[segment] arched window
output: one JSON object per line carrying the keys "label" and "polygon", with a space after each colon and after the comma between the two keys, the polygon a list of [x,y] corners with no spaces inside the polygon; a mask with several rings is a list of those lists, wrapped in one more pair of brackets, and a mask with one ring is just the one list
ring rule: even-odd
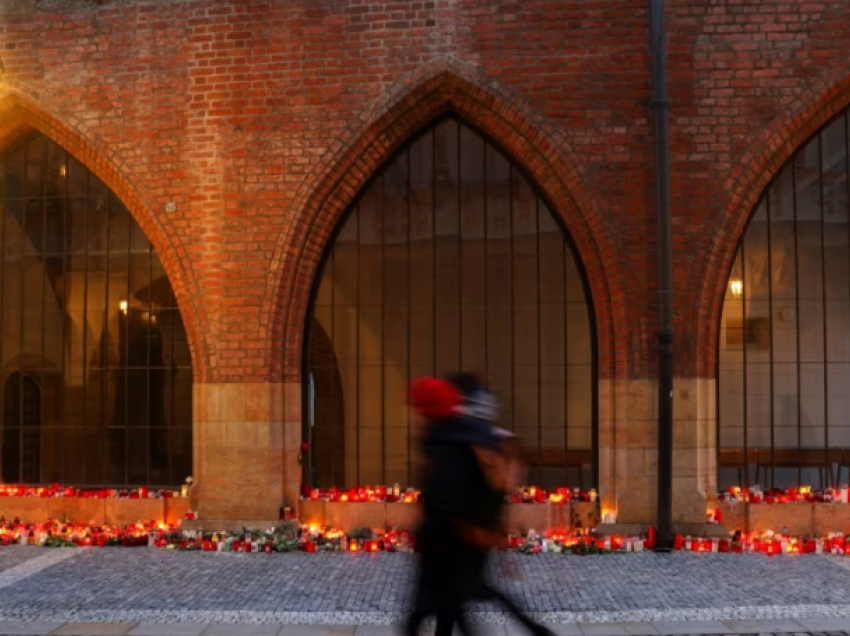
{"label": "arched window", "polygon": [[414,377],[468,370],[479,373],[501,400],[501,425],[518,433],[530,452],[533,468],[530,481],[548,487],[567,485],[589,488],[595,480],[595,350],[591,311],[581,267],[553,213],[520,170],[480,134],[451,117],[436,123],[410,142],[369,183],[338,226],[314,286],[314,301],[307,325],[309,337],[303,378],[313,376],[314,406],[304,431],[312,448],[304,479],[319,487],[391,484],[415,485],[417,423],[406,403],[407,384]]}
{"label": "arched window", "polygon": [[192,371],[186,335],[168,278],[157,254],[127,209],[106,186],[68,153],[43,135],[34,133],[0,155],[0,367],[6,379],[2,427],[2,476],[6,482],[123,486],[180,484],[191,473]]}
{"label": "arched window", "polygon": [[781,487],[808,485],[821,489],[836,484],[850,457],[850,229],[847,117],[845,113],[823,128],[795,154],[764,193],[741,240],[728,282],[720,327],[718,371],[720,486],[736,484]]}

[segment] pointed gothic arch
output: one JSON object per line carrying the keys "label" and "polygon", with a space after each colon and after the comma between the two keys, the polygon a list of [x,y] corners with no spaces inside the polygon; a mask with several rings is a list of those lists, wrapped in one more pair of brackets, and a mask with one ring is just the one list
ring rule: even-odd
{"label": "pointed gothic arch", "polygon": [[202,310],[196,307],[194,299],[199,298],[191,264],[185,249],[169,231],[167,222],[153,212],[157,207],[156,203],[136,186],[128,176],[131,171],[113,151],[101,140],[95,140],[66,123],[63,119],[38,104],[36,98],[13,88],[4,87],[5,91],[0,91],[0,151],[13,147],[35,132],[41,133],[73,155],[81,164],[105,184],[126,207],[162,258],[167,277],[174,290],[186,331],[196,379],[203,382],[210,372],[209,349],[206,341]]}
{"label": "pointed gothic arch", "polygon": [[[320,373],[340,377],[339,408],[324,410],[334,416],[313,421],[313,410],[305,407],[304,436],[311,443],[311,460],[305,463],[305,483],[315,475],[325,478],[322,487],[384,483],[414,485],[416,424],[405,403],[406,385],[412,377],[464,370],[478,371],[502,400],[501,425],[516,431],[530,450],[534,482],[549,488],[571,484],[587,487],[596,482],[597,357],[594,313],[582,265],[562,224],[522,170],[480,131],[455,116],[447,114],[414,136],[373,176],[335,227],[313,286],[311,309],[302,329],[325,334],[334,354],[318,366],[315,334],[305,352],[302,385],[306,389]],[[340,456],[334,467],[315,465],[331,451],[320,444],[332,444]]]}
{"label": "pointed gothic arch", "polygon": [[[529,175],[569,234],[588,275],[589,288],[596,313],[600,377],[613,378],[624,372],[628,361],[614,352],[627,350],[629,320],[621,264],[608,217],[584,184],[582,162],[568,149],[561,137],[547,130],[534,114],[515,106],[510,98],[477,78],[473,70],[452,60],[441,60],[409,78],[397,90],[388,110],[371,111],[356,120],[344,138],[333,144],[293,202],[294,218],[280,238],[272,262],[264,311],[269,328],[270,350],[284,353],[271,361],[273,378],[289,382],[300,382],[304,321],[308,311],[310,286],[334,228],[365,184],[390,157],[414,135],[445,114],[453,113],[495,141],[503,152]],[[622,321],[623,328],[615,329],[614,321]],[[385,97],[375,103],[387,103]]]}
{"label": "pointed gothic arch", "polygon": [[694,269],[687,289],[694,291],[694,301],[685,305],[690,313],[684,319],[697,325],[697,374],[702,377],[712,377],[716,369],[717,340],[720,336],[718,319],[726,296],[728,278],[740,240],[758,204],[771,183],[796,152],[826,124],[850,106],[850,76],[844,68],[836,68],[824,77],[818,79],[784,108],[781,114],[764,127],[752,141],[738,163],[731,168],[722,189],[717,208],[717,222],[705,227],[705,247],[693,259],[699,266]]}
{"label": "pointed gothic arch", "polygon": [[[191,471],[192,403],[193,372],[189,341],[168,275],[155,247],[117,194],[72,153],[35,127],[18,126],[13,143],[5,143],[0,152],[0,338],[0,364],[5,390],[2,427],[3,478],[15,482],[65,483],[96,486],[179,485]],[[33,404],[37,386],[38,407]]]}
{"label": "pointed gothic arch", "polygon": [[850,470],[850,400],[850,244],[850,108],[846,108],[818,127],[794,149],[762,191],[733,250],[733,259],[725,272],[723,301],[716,315],[717,342],[719,482],[721,487],[735,484],[785,488],[805,484],[819,490],[837,486],[844,470]]}

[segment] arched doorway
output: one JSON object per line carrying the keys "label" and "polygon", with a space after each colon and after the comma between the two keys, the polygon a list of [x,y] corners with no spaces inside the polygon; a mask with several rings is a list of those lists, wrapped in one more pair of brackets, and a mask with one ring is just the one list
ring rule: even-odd
{"label": "arched doorway", "polygon": [[[404,400],[410,378],[467,369],[480,373],[501,400],[501,424],[521,436],[532,457],[532,482],[549,487],[569,484],[588,488],[595,482],[596,378],[592,311],[581,266],[553,213],[520,169],[474,129],[450,116],[433,124],[399,151],[364,188],[337,228],[315,282],[308,320],[303,380],[306,389],[305,438],[312,441],[304,479],[317,478],[319,487],[388,484],[416,485],[416,423]],[[314,397],[319,400],[318,375],[329,371],[319,366],[314,324],[322,329],[333,354],[320,357],[331,362],[339,383],[339,398],[333,408],[308,408]],[[333,468],[320,464],[335,456]]]}
{"label": "arched doorway", "polygon": [[[2,472],[5,481],[23,483],[61,483],[98,486],[177,485],[191,473],[192,397],[192,367],[186,335],[169,280],[156,251],[121,201],[89,170],[43,134],[32,132],[0,155],[0,290],[0,365],[6,377],[4,388]],[[38,395],[38,427],[30,425],[35,419],[35,391]],[[38,443],[26,441],[32,437],[28,430],[38,430]],[[17,447],[12,441],[20,428]]]}
{"label": "arched doorway", "polygon": [[764,192],[739,243],[727,284],[719,331],[718,366],[719,483],[722,488],[733,484],[775,487],[809,485],[819,489],[836,485],[850,458],[850,234],[850,156],[846,112],[824,127],[796,152]]}

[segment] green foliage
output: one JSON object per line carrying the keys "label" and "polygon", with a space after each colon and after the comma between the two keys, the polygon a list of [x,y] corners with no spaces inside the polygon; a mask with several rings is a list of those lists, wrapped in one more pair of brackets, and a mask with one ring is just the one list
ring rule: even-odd
{"label": "green foliage", "polygon": [[373,533],[371,529],[364,527],[355,527],[349,534],[349,539],[367,540],[373,538]]}
{"label": "green foliage", "polygon": [[54,548],[63,547],[75,547],[74,543],[62,537],[55,537],[51,536],[46,538],[44,543],[44,547]]}

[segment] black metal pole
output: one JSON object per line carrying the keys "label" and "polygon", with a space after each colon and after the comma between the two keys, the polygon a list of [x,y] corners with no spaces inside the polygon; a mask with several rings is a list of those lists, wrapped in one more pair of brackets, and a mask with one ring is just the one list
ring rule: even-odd
{"label": "black metal pole", "polygon": [[655,186],[658,235],[659,295],[658,366],[658,491],[656,551],[670,551],[673,546],[672,517],[672,454],[673,450],[672,409],[673,383],[673,335],[671,298],[672,260],[670,202],[669,113],[669,100],[667,90],[666,55],[665,0],[649,0],[652,78],[652,102],[655,169]]}

